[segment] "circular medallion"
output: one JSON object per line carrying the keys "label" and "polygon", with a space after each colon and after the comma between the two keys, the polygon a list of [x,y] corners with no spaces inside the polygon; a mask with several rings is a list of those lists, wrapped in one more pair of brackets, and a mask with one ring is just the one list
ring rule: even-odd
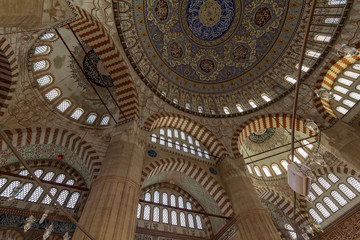
{"label": "circular medallion", "polygon": [[152,150],[148,150],[148,154],[149,156],[154,158],[158,156],[157,155],[156,151]]}
{"label": "circular medallion", "polygon": [[[83,68],[85,73],[90,81],[98,86],[103,87],[105,87],[104,83],[109,87],[113,87],[114,85],[111,77],[105,68],[102,62],[99,57],[94,50],[90,50],[84,58],[83,63]],[[98,73],[96,72],[99,72],[101,76],[101,78],[100,78]],[[93,66],[95,66],[95,70]]]}
{"label": "circular medallion", "polygon": [[273,137],[276,131],[276,128],[265,128],[267,129],[263,129],[251,134],[249,137],[248,137],[251,142],[256,143],[263,143]]}

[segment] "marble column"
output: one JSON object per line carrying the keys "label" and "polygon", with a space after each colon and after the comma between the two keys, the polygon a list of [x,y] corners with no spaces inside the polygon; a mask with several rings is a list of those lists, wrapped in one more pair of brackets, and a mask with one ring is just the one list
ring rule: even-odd
{"label": "marble column", "polygon": [[[109,146],[101,167],[98,178],[92,183],[90,193],[79,222],[98,240],[127,240],[134,239],[136,226],[136,219],[137,207],[139,200],[141,174],[143,163],[145,140],[145,135],[135,122],[131,122],[124,125],[118,126],[114,128]],[[81,239],[88,239],[78,228],[72,239],[80,240]]]}
{"label": "marble column", "polygon": [[261,203],[249,176],[246,173],[244,161],[242,158],[234,159],[227,159],[221,160],[220,169],[221,176],[232,205],[236,220],[236,222],[240,235],[240,240],[279,240],[280,238],[279,234],[270,217],[268,212]]}
{"label": "marble column", "polygon": [[321,145],[335,156],[357,172],[360,173],[360,131],[352,126],[341,120],[340,120],[330,128],[322,132],[321,137]]}

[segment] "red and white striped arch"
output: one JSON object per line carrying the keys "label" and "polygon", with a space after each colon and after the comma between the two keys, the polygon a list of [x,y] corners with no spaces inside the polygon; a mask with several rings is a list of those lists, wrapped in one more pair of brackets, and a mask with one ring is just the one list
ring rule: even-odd
{"label": "red and white striped arch", "polygon": [[180,115],[176,114],[170,114],[160,113],[154,115],[150,117],[145,121],[144,126],[146,129],[151,130],[158,128],[164,127],[175,128],[185,132],[191,135],[198,140],[209,150],[210,154],[219,157],[219,158],[228,155],[226,150],[223,144],[219,141],[217,139],[213,133],[205,127],[198,123],[192,120]]}
{"label": "red and white striped arch", "polygon": [[[284,213],[287,218],[293,220],[293,216],[294,212],[293,203],[287,200],[278,194],[271,191],[266,191],[260,194],[260,198],[273,204],[274,205]],[[300,205],[297,205],[297,207],[295,213],[295,221],[297,226],[299,226],[307,222],[309,222],[307,216],[307,201],[302,197],[300,195],[297,201]]]}
{"label": "red and white striped arch", "polygon": [[[47,144],[58,145],[66,148],[73,152],[83,161],[87,168],[91,178],[95,179],[101,167],[101,160],[96,151],[90,144],[83,140],[81,140],[81,137],[76,134],[64,129],[52,128],[45,128],[40,127],[36,128],[29,128],[9,130],[4,131],[14,146],[18,147],[37,144]],[[1,139],[1,151],[6,151],[8,147],[5,142]]]}
{"label": "red and white striped arch", "polygon": [[3,230],[5,231],[0,231],[0,239],[9,240],[7,239],[12,240],[24,240],[24,236],[23,238],[22,234],[15,230]]}
{"label": "red and white striped arch", "polygon": [[[360,60],[360,56],[354,55],[356,56],[348,57],[344,57],[342,58],[330,67],[330,68],[325,75],[322,82],[321,87],[331,91],[334,83],[336,80],[339,74],[341,74],[346,68],[354,63],[359,60]],[[322,98],[320,99],[322,104],[325,109],[332,117],[337,118],[330,105],[330,101]]]}
{"label": "red and white striped arch", "polygon": [[[231,147],[232,145],[232,150],[235,156],[240,155],[240,150],[243,143],[251,134],[264,129],[269,128],[281,128],[292,129],[292,116],[284,114],[270,114],[268,115],[264,115],[258,116],[247,121],[238,128],[233,135],[232,140]],[[314,136],[317,134],[304,126],[305,120],[300,118],[296,118],[295,123],[295,130],[299,132],[303,133],[308,136]]]}
{"label": "red and white striped arch", "polygon": [[[84,40],[97,54],[112,78],[116,91],[118,99],[118,103],[122,111],[128,120],[136,118],[137,119],[139,115],[138,102],[138,95],[127,65],[106,29],[95,19],[88,13],[84,10],[78,7],[75,7],[79,14],[79,18],[70,24],[76,34]],[[124,116],[120,113],[119,121],[121,122],[125,120]]]}
{"label": "red and white striped arch", "polygon": [[[182,196],[186,198],[191,202],[193,209],[194,210],[204,212],[206,212],[200,204],[187,192],[181,188],[176,185],[169,183],[157,183],[155,184],[154,184],[142,189],[143,194],[144,193],[150,190],[154,190],[158,189],[165,188],[173,190],[177,192]],[[210,220],[208,216],[204,215],[203,216],[204,220],[207,231],[209,233],[210,237],[213,237],[213,232]]]}
{"label": "red and white striped arch", "polygon": [[12,94],[15,90],[16,85],[19,72],[17,61],[14,52],[11,47],[7,40],[3,37],[4,38],[0,38],[0,116],[3,116],[5,110],[9,105],[9,103],[12,98]]}
{"label": "red and white striped arch", "polygon": [[333,167],[329,167],[319,168],[313,171],[313,172],[316,177],[325,176],[330,173],[337,174],[343,174],[349,177],[350,176],[355,176],[358,178],[360,178],[360,174],[355,171],[352,169],[344,167],[339,166],[335,166]]}
{"label": "red and white striped arch", "polygon": [[222,213],[226,216],[232,216],[233,214],[232,206],[224,188],[209,174],[201,168],[189,161],[183,159],[173,158],[166,159],[162,159],[151,163],[145,167],[142,173],[141,179],[141,183],[163,172],[169,172],[174,171],[179,172],[194,179],[197,182],[211,195],[218,205]]}

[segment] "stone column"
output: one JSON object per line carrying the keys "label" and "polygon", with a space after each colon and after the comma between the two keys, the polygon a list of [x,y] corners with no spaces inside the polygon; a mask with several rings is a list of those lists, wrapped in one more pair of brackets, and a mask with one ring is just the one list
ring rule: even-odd
{"label": "stone column", "polygon": [[[98,178],[92,183],[90,193],[79,222],[98,240],[129,240],[134,239],[135,235],[137,207],[139,200],[141,174],[143,163],[145,140],[145,135],[138,127],[134,121],[123,125],[115,127],[106,155],[101,167]],[[72,239],[88,239],[78,228]]]}
{"label": "stone column", "polygon": [[325,147],[325,148],[340,160],[341,160],[351,168],[355,170],[356,172],[360,173],[360,131],[341,120],[340,120],[329,129],[322,132],[321,137],[321,146]]}
{"label": "stone column", "polygon": [[235,216],[238,229],[242,240],[279,240],[280,238],[279,234],[272,221],[268,212],[261,203],[249,176],[246,173],[244,161],[241,157],[237,159],[224,159],[219,166],[222,179],[231,202]]}

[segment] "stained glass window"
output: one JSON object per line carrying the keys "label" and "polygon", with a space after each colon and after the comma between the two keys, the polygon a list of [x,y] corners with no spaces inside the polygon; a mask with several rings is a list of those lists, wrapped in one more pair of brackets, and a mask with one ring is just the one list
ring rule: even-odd
{"label": "stained glass window", "polygon": [[195,228],[194,223],[194,219],[192,215],[190,214],[188,214],[188,220],[189,228]]}
{"label": "stained glass window", "polygon": [[76,192],[72,193],[72,194],[66,206],[68,208],[74,208],[80,196],[80,193]]}
{"label": "stained glass window", "polygon": [[186,209],[188,210],[192,210],[192,207],[190,202],[186,202]]}
{"label": "stained glass window", "polygon": [[74,185],[75,181],[72,179],[70,179],[66,181],[66,185],[72,185],[70,186]]}
{"label": "stained glass window", "polygon": [[201,217],[198,215],[197,214],[195,218],[196,220],[197,228],[201,230],[202,228],[203,230],[202,224]]}
{"label": "stained glass window", "polygon": [[168,218],[168,210],[167,209],[163,209],[162,212],[162,223],[168,224],[169,223]]}
{"label": "stained glass window", "polygon": [[44,190],[39,186],[34,190],[34,191],[28,200],[30,202],[37,202],[40,197],[42,194]]}
{"label": "stained glass window", "polygon": [[84,112],[84,110],[80,108],[78,108],[72,113],[71,118],[74,118],[72,119],[77,120],[81,117]]}
{"label": "stained glass window", "polygon": [[150,219],[150,207],[149,205],[145,205],[144,208],[143,216],[143,220],[145,220],[149,221]]}
{"label": "stained glass window", "polygon": [[186,227],[186,221],[185,214],[182,212],[180,212],[180,226],[182,227]]}
{"label": "stained glass window", "polygon": [[18,175],[23,176],[28,176],[29,172],[27,170],[23,170],[21,171],[20,171]]}
{"label": "stained glass window", "polygon": [[[43,204],[47,204],[47,205],[51,203],[52,200],[51,199],[49,195],[46,195],[42,201],[41,203]],[[53,196],[55,196],[57,192],[57,189],[55,188],[51,188],[50,190],[50,194]]]}
{"label": "stained glass window", "polygon": [[155,222],[159,222],[160,220],[160,216],[159,213],[160,215],[159,211],[160,211],[158,207],[154,207],[153,210],[153,221]]}
{"label": "stained glass window", "polygon": [[15,199],[22,200],[24,200],[27,195],[33,187],[33,184],[31,183],[26,183],[22,188],[20,192],[16,195]]}
{"label": "stained glass window", "polygon": [[151,194],[149,193],[145,193],[145,195],[144,200],[148,202],[152,201],[151,200]]}
{"label": "stained glass window", "polygon": [[36,80],[40,87],[50,84],[52,81],[52,77],[48,75],[44,75],[46,76],[43,76],[39,78]]}
{"label": "stained glass window", "polygon": [[65,177],[65,175],[63,174],[59,174],[55,180],[56,183],[62,183],[64,181]]}
{"label": "stained glass window", "polygon": [[7,183],[7,179],[5,178],[0,178],[0,189]]}
{"label": "stained glass window", "polygon": [[178,225],[177,220],[177,212],[173,210],[172,212],[171,210],[171,224],[174,225]]}
{"label": "stained glass window", "polygon": [[56,98],[60,95],[60,91],[57,89],[53,89],[51,90],[45,94],[45,97],[50,101],[54,100]]}
{"label": "stained glass window", "polygon": [[69,191],[67,190],[62,190],[59,195],[57,199],[57,201],[61,204],[59,205],[63,205],[66,199],[69,194]]}
{"label": "stained glass window", "polygon": [[70,107],[71,103],[69,100],[63,100],[57,107],[57,108],[60,112],[64,112]]}
{"label": "stained glass window", "polygon": [[49,65],[47,61],[43,60],[40,61],[36,62],[35,62],[33,66],[34,71],[38,71],[43,70],[47,68],[48,68]]}
{"label": "stained glass window", "polygon": [[46,173],[46,174],[42,179],[42,180],[47,181],[51,181],[55,174],[54,172],[50,172]]}
{"label": "stained glass window", "polygon": [[100,123],[101,126],[105,126],[109,124],[110,117],[107,115],[103,116],[103,117]]}
{"label": "stained glass window", "polygon": [[155,191],[154,194],[154,203],[160,203],[160,193],[157,191]]}
{"label": "stained glass window", "polygon": [[90,113],[88,116],[87,120],[86,121],[87,124],[93,124],[95,121],[97,117],[97,114],[93,113]]}
{"label": "stained glass window", "polygon": [[162,196],[162,204],[164,205],[168,205],[168,197],[167,193],[163,193]]}
{"label": "stained glass window", "polygon": [[176,199],[175,195],[171,194],[170,197],[170,204],[172,207],[176,207]]}
{"label": "stained glass window", "polygon": [[184,204],[183,199],[180,195],[178,198],[178,207],[180,208],[184,208]]}
{"label": "stained glass window", "polygon": [[14,181],[10,183],[7,187],[1,194],[0,196],[3,197],[9,197],[9,196],[12,192],[14,188],[20,185],[20,181]]}

